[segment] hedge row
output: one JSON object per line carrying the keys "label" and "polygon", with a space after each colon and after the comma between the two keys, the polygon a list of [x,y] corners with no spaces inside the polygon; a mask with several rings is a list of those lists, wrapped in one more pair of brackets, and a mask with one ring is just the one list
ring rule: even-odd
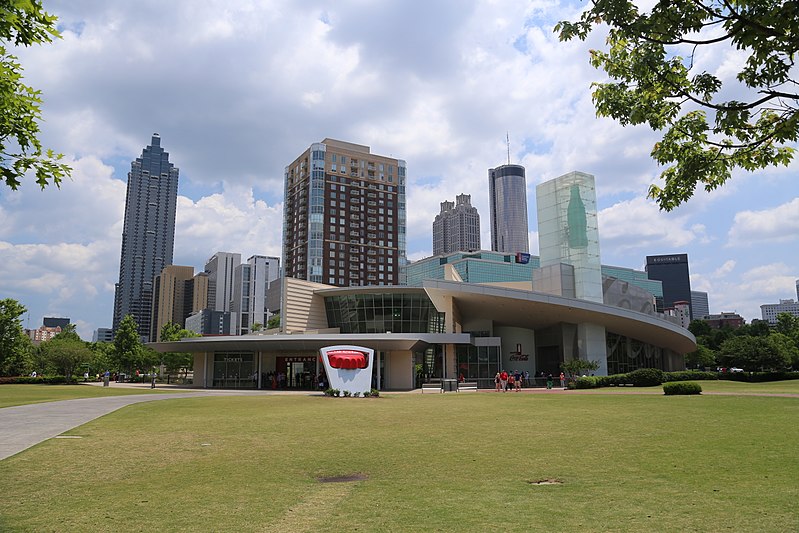
{"label": "hedge row", "polygon": [[0,385],[7,384],[76,384],[78,380],[74,377],[67,378],[67,377],[61,375],[57,375],[55,376],[39,376],[35,377],[27,376],[20,376],[0,377]]}
{"label": "hedge row", "polygon": [[799,379],[799,372],[789,372],[757,372],[753,373],[745,372],[738,372],[734,373],[728,372],[717,375],[719,380],[727,380],[747,382],[764,382],[790,380],[794,380]]}
{"label": "hedge row", "polygon": [[607,376],[596,376],[576,378],[575,387],[579,389],[587,389],[614,386],[657,386],[664,383],[690,381],[713,380],[731,380],[749,382],[766,382],[799,379],[799,372],[790,372],[722,373],[699,371],[694,370],[671,372],[664,372],[658,369],[638,369],[625,374],[619,374]]}
{"label": "hedge row", "polygon": [[687,381],[681,382],[669,382],[663,384],[664,395],[688,395],[701,394],[702,390],[701,386],[699,383]]}

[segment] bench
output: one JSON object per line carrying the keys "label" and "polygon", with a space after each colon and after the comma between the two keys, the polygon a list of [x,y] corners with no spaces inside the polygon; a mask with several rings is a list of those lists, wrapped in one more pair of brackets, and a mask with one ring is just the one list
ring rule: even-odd
{"label": "bench", "polygon": [[422,394],[426,391],[436,391],[442,393],[444,392],[443,387],[441,381],[437,382],[433,381],[435,382],[430,382],[422,383]]}
{"label": "bench", "polygon": [[463,391],[472,391],[477,392],[478,388],[476,380],[472,382],[468,382],[464,381],[466,382],[460,382],[458,385],[458,392]]}

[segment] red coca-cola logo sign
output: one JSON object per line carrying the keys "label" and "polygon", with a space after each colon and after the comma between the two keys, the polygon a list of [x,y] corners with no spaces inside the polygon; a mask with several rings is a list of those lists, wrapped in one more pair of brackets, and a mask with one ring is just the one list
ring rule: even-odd
{"label": "red coca-cola logo sign", "polygon": [[351,350],[333,350],[326,353],[329,363],[332,368],[351,369],[362,369],[367,368],[369,360],[368,354],[359,351]]}

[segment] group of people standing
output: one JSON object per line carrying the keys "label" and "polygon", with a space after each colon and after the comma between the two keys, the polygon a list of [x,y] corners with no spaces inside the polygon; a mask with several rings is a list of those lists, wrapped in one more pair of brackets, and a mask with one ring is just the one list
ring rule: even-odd
{"label": "group of people standing", "polygon": [[[522,372],[515,370],[509,374],[505,369],[496,373],[494,380],[496,392],[505,392],[509,390],[516,391],[520,391],[522,387],[530,387],[529,372],[526,371]],[[552,389],[554,379],[552,373],[546,374],[542,371],[539,376],[546,379],[546,385],[547,389]],[[562,371],[559,376],[560,380],[560,386],[566,388],[566,377]]]}
{"label": "group of people standing", "polygon": [[495,390],[498,392],[506,392],[507,390],[520,391],[523,386],[529,386],[529,372],[525,371],[523,372],[516,370],[510,373],[503,369],[503,370],[495,375]]}

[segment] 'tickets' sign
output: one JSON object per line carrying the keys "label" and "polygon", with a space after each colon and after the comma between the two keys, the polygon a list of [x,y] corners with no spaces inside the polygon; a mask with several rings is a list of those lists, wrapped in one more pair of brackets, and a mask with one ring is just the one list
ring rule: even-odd
{"label": "'tickets' sign", "polygon": [[368,348],[348,345],[340,345],[321,348],[320,352],[322,361],[331,387],[343,391],[358,392],[363,393],[371,390],[372,367],[374,356],[374,351]]}

